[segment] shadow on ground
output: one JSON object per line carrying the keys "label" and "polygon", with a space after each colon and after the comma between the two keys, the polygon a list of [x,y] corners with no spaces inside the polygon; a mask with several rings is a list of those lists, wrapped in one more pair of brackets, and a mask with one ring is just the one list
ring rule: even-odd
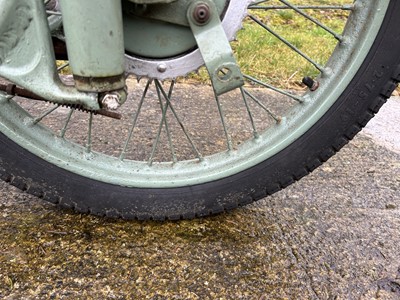
{"label": "shadow on ground", "polygon": [[109,220],[63,211],[1,183],[0,190],[0,299],[76,299],[80,298],[113,299],[309,299],[317,298],[324,299],[400,299],[400,155],[375,145],[369,138],[361,136],[328,163],[300,182],[282,192],[250,206],[231,213],[199,220],[161,223]]}

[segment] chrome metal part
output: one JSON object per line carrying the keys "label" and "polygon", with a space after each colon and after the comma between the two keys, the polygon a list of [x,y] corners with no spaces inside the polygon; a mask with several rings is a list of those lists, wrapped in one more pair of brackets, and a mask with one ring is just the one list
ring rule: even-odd
{"label": "chrome metal part", "polygon": [[[197,70],[205,63],[199,49],[194,49],[182,55],[157,59],[149,59],[129,54],[126,57],[126,71],[136,75],[139,77],[147,77],[162,80],[185,76],[189,73]],[[247,14],[247,7],[254,1],[250,0],[231,0],[228,4],[221,23],[227,38],[230,41],[234,39],[237,32],[241,29],[243,20]],[[165,66],[165,71],[160,72],[158,68],[161,65]]]}
{"label": "chrome metal part", "polygon": [[84,93],[80,92],[74,87],[63,85],[58,76],[53,48],[50,35],[49,27],[45,10],[42,0],[22,0],[18,1],[0,0],[0,76],[5,78],[24,88],[28,89],[35,94],[46,100],[50,100],[55,103],[63,104],[78,105],[90,110],[96,110],[100,108],[97,99],[97,94],[93,93]]}
{"label": "chrome metal part", "polygon": [[204,0],[192,2],[188,10],[187,17],[208,71],[215,91],[218,96],[244,85],[244,79],[239,67],[236,62],[231,47],[223,29],[218,15],[216,7],[212,1]]}
{"label": "chrome metal part", "polygon": [[166,71],[167,70],[167,66],[164,64],[159,64],[157,68],[158,71],[162,73]]}
{"label": "chrome metal part", "polygon": [[100,96],[100,101],[102,108],[109,110],[115,110],[119,108],[127,99],[127,89],[125,88],[123,89],[114,91],[106,93]]}
{"label": "chrome metal part", "polygon": [[106,93],[101,99],[101,106],[106,109],[115,110],[119,108],[120,107],[119,100],[118,96],[116,94],[112,93]]}

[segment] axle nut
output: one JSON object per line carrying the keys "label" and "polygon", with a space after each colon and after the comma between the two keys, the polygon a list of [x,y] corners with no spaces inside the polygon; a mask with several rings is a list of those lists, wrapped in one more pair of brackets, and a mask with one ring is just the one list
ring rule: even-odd
{"label": "axle nut", "polygon": [[115,110],[119,108],[120,106],[119,100],[119,96],[115,94],[109,93],[105,95],[104,95],[102,99],[101,100],[101,107],[108,110]]}
{"label": "axle nut", "polygon": [[125,87],[126,88],[110,92],[102,93],[104,94],[100,95],[100,100],[101,108],[108,110],[115,110],[119,108],[126,101],[127,97],[127,88]]}

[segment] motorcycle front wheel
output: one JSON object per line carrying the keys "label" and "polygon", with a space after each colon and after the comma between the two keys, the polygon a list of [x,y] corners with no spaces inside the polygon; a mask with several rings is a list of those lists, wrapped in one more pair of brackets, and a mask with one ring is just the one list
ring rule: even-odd
{"label": "motorcycle front wheel", "polygon": [[[103,216],[145,220],[184,219],[212,215],[248,204],[279,191],[308,174],[332,156],[361,130],[391,95],[400,77],[400,2],[393,0],[371,1],[367,0],[339,1],[334,5],[307,4],[297,1],[252,1],[240,16],[229,14],[243,1],[227,1],[221,16],[225,26],[239,29],[227,34],[235,39],[232,43],[246,80],[245,86],[220,97],[215,95],[204,76],[196,51],[192,46],[184,45],[165,56],[158,52],[146,58],[139,48],[127,48],[127,70],[133,74],[127,80],[130,91],[129,99],[121,109],[122,120],[113,120],[91,113],[16,97],[11,99],[4,93],[0,93],[0,173],[2,179],[30,193],[53,203],[82,212]],[[329,36],[334,42],[328,57],[312,58],[316,53],[307,51],[321,42],[316,34],[314,43],[303,46],[301,36],[311,30]],[[279,64],[294,57],[306,63],[308,67],[294,69],[291,76],[279,75]],[[297,37],[287,37],[271,28],[276,17],[299,33]],[[277,61],[276,78],[263,74],[263,65],[258,65],[255,71],[251,66],[252,57],[269,65]],[[283,59],[271,57],[269,49],[278,45],[289,48],[292,53]],[[306,90],[286,85],[286,81],[299,77],[309,77],[305,81],[310,87]],[[346,26],[333,29],[324,24],[324,13],[333,10],[328,18],[336,18]],[[165,65],[179,66],[180,72],[159,72],[151,67]],[[292,19],[294,14],[308,23],[300,26]]]}

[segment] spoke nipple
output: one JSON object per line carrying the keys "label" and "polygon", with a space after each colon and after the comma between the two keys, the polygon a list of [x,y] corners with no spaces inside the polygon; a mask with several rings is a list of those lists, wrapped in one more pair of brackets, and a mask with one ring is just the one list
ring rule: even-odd
{"label": "spoke nipple", "polygon": [[306,85],[310,90],[311,91],[316,91],[319,87],[319,82],[314,80],[310,77],[304,77],[302,81],[304,85]]}

